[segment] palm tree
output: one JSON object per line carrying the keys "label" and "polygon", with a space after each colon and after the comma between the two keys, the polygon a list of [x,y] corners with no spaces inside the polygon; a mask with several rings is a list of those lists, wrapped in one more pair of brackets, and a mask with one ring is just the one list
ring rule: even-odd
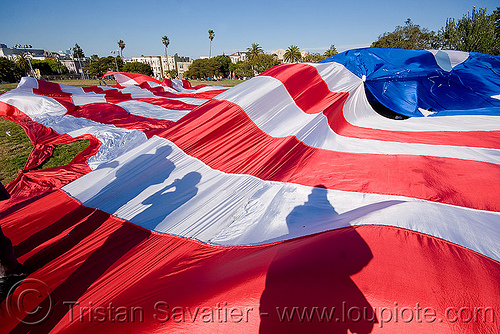
{"label": "palm tree", "polygon": [[162,43],[164,44],[165,48],[165,55],[167,59],[167,72],[170,71],[169,67],[168,54],[167,52],[168,46],[170,42],[168,37],[167,36],[163,36],[162,39]]}
{"label": "palm tree", "polygon": [[125,48],[125,44],[123,40],[120,40],[117,42],[120,49],[121,57],[123,60],[123,49]]}
{"label": "palm tree", "polygon": [[251,47],[247,48],[247,53],[246,51],[247,58],[250,62],[252,71],[254,72],[254,75],[257,75],[257,73],[254,68],[254,61],[259,55],[264,53],[264,52],[261,46],[257,43],[252,43]]}
{"label": "palm tree", "polygon": [[332,56],[338,54],[338,51],[337,51],[335,46],[332,44],[329,49],[327,49],[323,55],[323,56],[327,58]]}
{"label": "palm tree", "polygon": [[255,59],[259,54],[263,54],[264,52],[262,47],[257,43],[252,43],[251,47],[247,48],[247,53],[246,51],[247,58],[251,61]]}
{"label": "palm tree", "polygon": [[210,45],[209,58],[211,58],[211,46],[212,40],[213,40],[215,36],[215,32],[214,31],[210,29],[209,31],[208,29],[209,37],[208,37],[210,40]]}
{"label": "palm tree", "polygon": [[292,45],[285,51],[284,56],[284,60],[287,62],[294,63],[300,60],[301,59],[301,55],[299,47],[294,45]]}
{"label": "palm tree", "polygon": [[23,76],[24,76],[28,75],[29,69],[29,65],[27,56],[23,53],[20,53],[17,58],[15,62],[16,62],[18,68],[23,72]]}

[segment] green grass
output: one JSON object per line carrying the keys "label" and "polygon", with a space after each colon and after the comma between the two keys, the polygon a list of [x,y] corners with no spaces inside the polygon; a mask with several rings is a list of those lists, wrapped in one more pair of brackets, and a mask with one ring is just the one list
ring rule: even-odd
{"label": "green grass", "polygon": [[[5,184],[11,181],[17,177],[19,169],[24,168],[27,159],[33,147],[23,128],[16,123],[0,118],[0,183]],[[56,145],[52,156],[41,165],[37,169],[67,165],[74,157],[89,145],[88,139],[67,144],[61,145]]]}
{"label": "green grass", "polygon": [[245,82],[242,80],[231,80],[211,81],[191,80],[190,81],[191,85],[194,86],[201,84],[211,85],[220,86],[232,87],[240,83]]}
{"label": "green grass", "polygon": [[[8,183],[18,175],[18,170],[23,168],[32,148],[32,145],[23,128],[13,122],[0,118],[0,181],[4,184]],[[10,136],[5,132],[9,131]]]}
{"label": "green grass", "polygon": [[1,94],[5,92],[16,88],[17,87],[17,83],[9,83],[5,84],[0,84],[0,94]]}
{"label": "green grass", "polygon": [[37,169],[42,169],[56,167],[65,165],[69,164],[74,157],[82,151],[90,144],[90,140],[81,140],[70,143],[59,145],[55,145],[55,148],[51,157],[41,164]]}
{"label": "green grass", "polygon": [[[51,80],[50,82],[56,83],[73,86],[84,87],[93,86],[97,86],[100,82],[96,79],[86,79],[80,80],[82,79],[77,79],[75,80]],[[109,86],[113,86],[117,84],[115,80],[106,80],[106,84]]]}

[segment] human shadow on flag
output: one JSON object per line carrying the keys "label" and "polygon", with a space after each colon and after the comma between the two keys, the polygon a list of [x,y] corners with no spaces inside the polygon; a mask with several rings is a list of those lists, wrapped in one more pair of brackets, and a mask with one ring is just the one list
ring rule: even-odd
{"label": "human shadow on flag", "polygon": [[[169,177],[175,167],[174,163],[166,158],[172,151],[171,146],[162,146],[155,149],[155,153],[147,154],[141,154],[130,161],[120,166],[112,165],[117,161],[113,161],[109,167],[116,168],[115,178],[110,182],[93,197],[83,203],[84,205],[100,209],[111,214],[115,213],[118,209],[132,200],[148,188],[161,183]],[[98,168],[108,168],[108,165],[103,165]]]}
{"label": "human shadow on flag", "polygon": [[[377,320],[373,309],[361,291],[352,280],[350,276],[358,272],[368,264],[373,257],[369,247],[354,227],[350,226],[336,229],[333,225],[333,230],[317,234],[300,237],[272,245],[277,251],[267,271],[266,284],[260,300],[260,333],[307,333],[370,333]],[[293,209],[286,219],[290,237],[301,235],[300,230],[311,224],[330,218],[333,222],[340,217],[327,199],[328,192],[323,185],[317,185],[313,190],[304,204]]]}
{"label": "human shadow on flag", "polygon": [[189,172],[181,178],[176,179],[171,183],[142,201],[141,204],[149,206],[147,208],[132,218],[131,221],[147,229],[153,230],[170,214],[194,197],[197,193],[199,189],[195,186],[201,181],[201,174],[197,172]]}

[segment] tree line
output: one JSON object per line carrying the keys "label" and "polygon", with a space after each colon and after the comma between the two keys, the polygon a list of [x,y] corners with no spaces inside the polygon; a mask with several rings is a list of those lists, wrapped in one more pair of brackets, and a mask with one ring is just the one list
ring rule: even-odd
{"label": "tree line", "polygon": [[[229,77],[236,78],[247,78],[252,77],[261,73],[272,67],[282,63],[277,54],[265,54],[263,48],[257,43],[253,43],[247,48],[245,61],[244,59],[232,64],[230,57],[226,55],[219,55],[215,57],[206,59],[198,59],[193,61],[185,75],[187,78],[225,78]],[[285,52],[284,57],[284,61],[289,63],[304,62],[318,62],[322,60],[338,53],[333,44],[324,54],[316,53],[312,53],[302,57],[299,47],[292,44]]]}
{"label": "tree line", "polygon": [[385,33],[379,36],[377,40],[372,43],[371,47],[414,49],[439,49],[456,50],[468,52],[478,52],[496,55],[500,55],[500,7],[497,7],[491,14],[487,14],[486,9],[473,7],[472,12],[469,12],[459,19],[449,18],[446,20],[445,25],[436,32],[430,30],[413,23],[409,17],[402,26],[397,26],[394,31]]}

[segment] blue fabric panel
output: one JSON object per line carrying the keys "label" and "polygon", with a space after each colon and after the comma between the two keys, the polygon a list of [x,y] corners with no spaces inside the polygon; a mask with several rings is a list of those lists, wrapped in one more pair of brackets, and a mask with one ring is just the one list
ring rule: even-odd
{"label": "blue fabric panel", "polygon": [[350,50],[326,59],[322,62],[336,62],[341,64],[359,77],[366,76],[366,87],[378,101],[388,108],[398,113],[411,117],[424,117],[419,108],[433,111],[432,117],[450,115],[500,115],[500,100],[492,97],[500,94],[500,57],[478,53],[470,53],[465,61],[453,67],[447,52],[440,51],[435,55],[428,51],[418,50],[370,48]]}

